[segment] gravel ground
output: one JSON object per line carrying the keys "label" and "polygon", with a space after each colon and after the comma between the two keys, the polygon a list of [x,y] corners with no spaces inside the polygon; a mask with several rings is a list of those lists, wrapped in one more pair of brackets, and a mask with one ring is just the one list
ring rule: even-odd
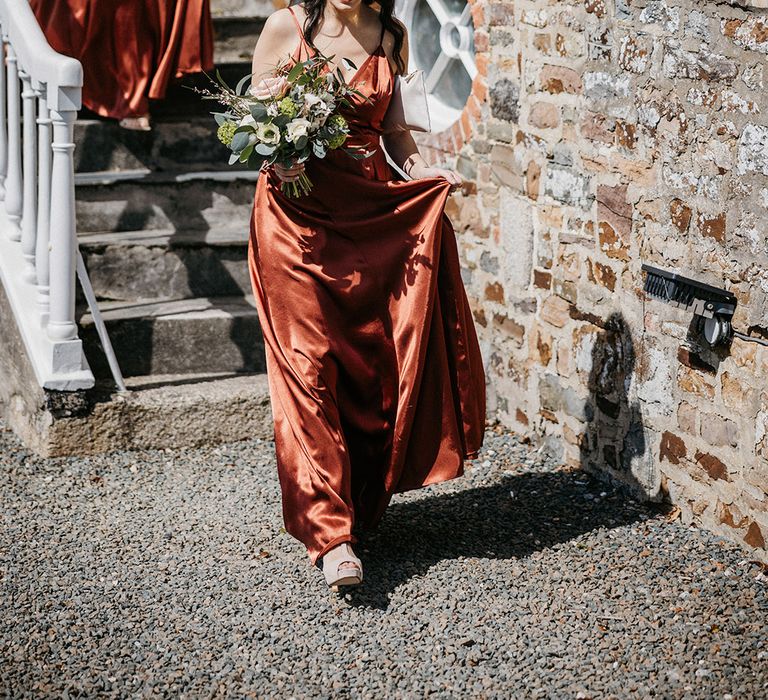
{"label": "gravel ground", "polygon": [[489,430],[481,457],[462,479],[397,497],[377,532],[360,544],[367,582],[345,597],[332,594],[300,545],[283,531],[272,442],[258,440],[205,449],[119,453],[99,457],[45,460],[32,457],[0,424],[0,694],[10,697],[144,697],[419,698],[423,697],[576,698],[765,698],[768,694],[768,577],[735,546],[667,519],[663,513],[632,502],[581,472],[567,471],[541,458],[512,434]]}

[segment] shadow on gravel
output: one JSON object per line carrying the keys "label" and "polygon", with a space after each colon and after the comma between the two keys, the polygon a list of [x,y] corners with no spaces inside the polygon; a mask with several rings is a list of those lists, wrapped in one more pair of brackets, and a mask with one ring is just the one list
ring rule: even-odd
{"label": "shadow on gravel", "polygon": [[360,589],[351,590],[350,605],[383,609],[388,608],[390,592],[414,576],[423,574],[438,561],[463,557],[478,557],[500,559],[518,559],[600,528],[611,529],[645,519],[659,512],[659,507],[634,502],[582,471],[522,474],[508,476],[499,484],[403,503],[392,503],[377,530],[363,536],[359,545],[366,569],[366,581]]}

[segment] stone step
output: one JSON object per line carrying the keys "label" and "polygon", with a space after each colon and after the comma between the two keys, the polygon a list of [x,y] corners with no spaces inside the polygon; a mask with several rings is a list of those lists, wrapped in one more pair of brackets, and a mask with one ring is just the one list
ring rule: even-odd
{"label": "stone step", "polygon": [[242,169],[225,171],[167,172],[153,173],[146,170],[81,173],[76,175],[76,197],[77,229],[79,233],[121,231],[155,230],[192,231],[248,229],[257,172]]}
{"label": "stone step", "polygon": [[117,450],[154,449],[173,449],[227,443],[247,439],[273,439],[273,427],[266,374],[205,374],[174,374],[127,378],[127,392],[119,393],[100,387],[82,393],[80,410],[60,411],[55,415],[41,416],[36,430],[31,431],[31,447],[45,457],[92,454]]}
{"label": "stone step", "polygon": [[[185,299],[180,300],[133,302],[102,301],[99,306],[124,376],[172,373],[255,372],[265,371],[264,348],[257,314],[252,296]],[[109,375],[108,365],[98,339],[92,316],[83,309],[79,319],[80,333],[88,361],[95,375],[103,378]]]}
{"label": "stone step", "polygon": [[[219,108],[215,102],[203,99],[194,89],[211,88],[211,80],[203,74],[193,74],[184,77],[169,86],[164,99],[153,101],[150,105],[151,116],[154,122],[169,119],[188,119],[192,117],[198,117],[209,116],[210,111],[217,111]],[[242,77],[251,73],[251,60],[240,60],[233,62],[221,62],[217,60],[216,67],[222,78],[229,86],[234,87]],[[212,77],[216,75],[215,70]]]}
{"label": "stone step", "polygon": [[249,294],[251,290],[247,261],[248,227],[244,226],[230,231],[219,229],[208,231],[158,231],[148,230],[128,232],[93,233],[79,236],[79,242],[94,290],[98,299],[128,301],[138,301],[149,296],[156,300],[168,300],[201,297],[234,296]]}
{"label": "stone step", "polygon": [[214,18],[225,16],[228,17],[260,17],[265,18],[270,14],[278,7],[282,6],[282,3],[277,3],[273,0],[211,0],[211,13]]}
{"label": "stone step", "polygon": [[263,28],[265,17],[251,16],[233,16],[218,16],[213,18],[214,36],[214,58],[218,64],[224,63],[251,62],[252,56],[256,42]]}
{"label": "stone step", "polygon": [[[219,141],[216,135],[216,124],[210,113],[200,116],[182,119],[156,120],[150,132],[135,131],[121,128],[114,120],[92,119],[78,119],[74,129],[76,147],[74,153],[76,172],[135,171],[232,170],[232,166],[228,165],[230,150]],[[211,103],[210,110],[217,109]]]}

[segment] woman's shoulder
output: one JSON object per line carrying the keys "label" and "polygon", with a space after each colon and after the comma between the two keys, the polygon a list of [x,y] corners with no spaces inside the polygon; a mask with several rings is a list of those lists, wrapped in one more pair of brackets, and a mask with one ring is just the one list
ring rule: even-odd
{"label": "woman's shoulder", "polygon": [[[296,24],[298,18],[299,23],[303,22],[305,16],[303,10],[296,9],[300,6],[294,6],[290,9],[286,7],[276,10],[269,15],[265,23],[263,31],[268,30],[272,32],[276,32],[282,35],[286,35],[289,33],[295,34],[297,29]],[[292,17],[292,9],[295,14]]]}

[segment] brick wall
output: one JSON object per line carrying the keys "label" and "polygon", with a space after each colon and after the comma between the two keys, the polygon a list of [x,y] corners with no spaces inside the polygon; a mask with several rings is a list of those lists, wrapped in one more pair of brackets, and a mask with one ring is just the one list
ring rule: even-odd
{"label": "brick wall", "polygon": [[470,181],[464,195],[453,197],[449,213],[455,223],[465,264],[464,272],[486,361],[491,413],[508,425],[534,434],[570,464],[611,476],[654,498],[668,498],[681,509],[683,521],[699,523],[743,544],[765,559],[768,523],[768,347],[737,339],[724,352],[713,352],[689,337],[690,313],[644,298],[640,263],[649,262],[733,291],[739,299],[734,328],[768,339],[768,12],[764,0],[520,0],[496,2],[473,1],[479,70],[476,96],[484,96],[468,138],[460,140],[457,166]]}

